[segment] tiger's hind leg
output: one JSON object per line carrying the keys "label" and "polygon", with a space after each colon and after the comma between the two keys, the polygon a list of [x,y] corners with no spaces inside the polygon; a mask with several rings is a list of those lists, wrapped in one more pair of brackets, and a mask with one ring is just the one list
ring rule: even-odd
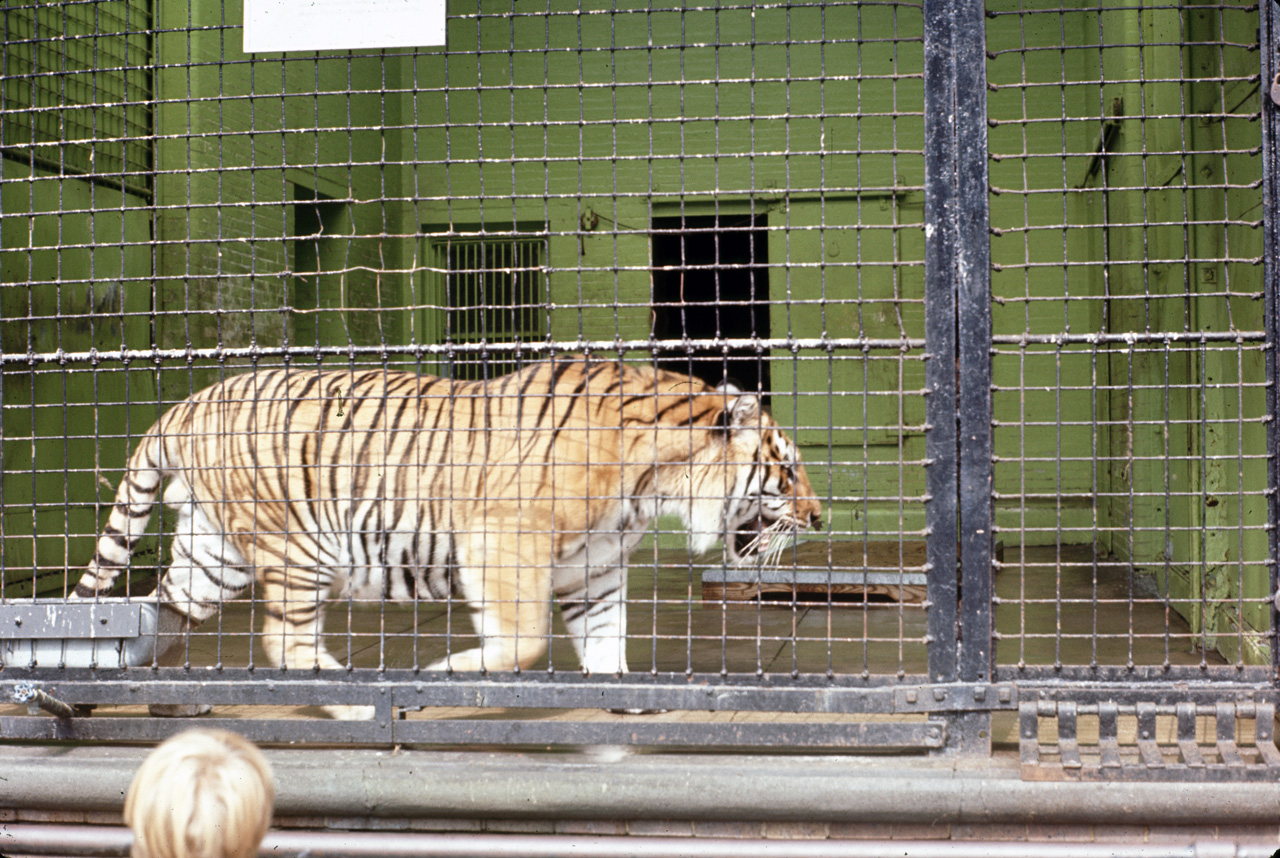
{"label": "tiger's hind leg", "polygon": [[[262,573],[265,605],[263,626],[260,638],[268,661],[274,666],[305,672],[316,670],[345,670],[345,666],[332,656],[323,642],[323,602],[328,594],[328,585],[319,580],[314,570],[295,566],[267,569]],[[374,706],[329,705],[322,707],[329,716],[338,720],[368,720],[374,717]]]}
{"label": "tiger's hind leg", "polygon": [[[252,582],[252,574],[240,553],[203,511],[191,501],[184,485],[174,480],[165,500],[178,508],[178,517],[174,530],[171,564],[154,593],[160,604],[154,663],[159,666],[181,666],[189,661],[192,632],[219,610],[223,602],[239,595]],[[206,703],[193,704],[150,704],[151,715],[165,717],[190,717],[209,713],[213,707]]]}

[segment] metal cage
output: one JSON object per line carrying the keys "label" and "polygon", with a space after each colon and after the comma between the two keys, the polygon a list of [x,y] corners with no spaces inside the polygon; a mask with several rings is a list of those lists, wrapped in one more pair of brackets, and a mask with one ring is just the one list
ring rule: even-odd
{"label": "metal cage", "polygon": [[[1272,4],[1031,4],[959,1],[677,5],[449,4],[444,48],[244,53],[240,3],[156,0],[6,4],[0,176],[0,682],[41,717],[0,708],[0,737],[149,739],[177,729],[145,708],[215,706],[215,718],[260,740],[431,743],[762,745],[986,754],[996,718],[1014,726],[1028,777],[1275,778],[1276,633],[1276,25]],[[802,460],[823,529],[762,537],[748,557],[721,547],[770,524],[764,501],[735,520],[746,482],[701,489],[738,432],[763,440],[734,475],[787,474],[774,506],[809,502],[794,459]],[[150,477],[127,462],[161,420],[165,510],[140,531]],[[691,461],[684,490],[660,484],[677,450]],[[681,504],[721,509],[717,526],[680,521]],[[605,390],[590,379],[619,362],[639,373]],[[680,442],[656,427],[676,407],[689,409]],[[467,650],[508,637],[507,656],[468,661]],[[73,594],[89,564],[115,585]]]}

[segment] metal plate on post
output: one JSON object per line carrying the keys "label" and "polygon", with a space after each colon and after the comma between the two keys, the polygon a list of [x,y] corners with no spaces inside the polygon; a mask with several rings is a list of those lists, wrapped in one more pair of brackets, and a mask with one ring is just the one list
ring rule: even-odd
{"label": "metal plate on post", "polygon": [[150,663],[154,654],[157,608],[154,602],[121,599],[90,602],[74,602],[57,599],[11,600],[0,605],[0,667],[23,667],[93,668],[139,666]]}
{"label": "metal plate on post", "polygon": [[125,638],[137,637],[141,632],[143,603],[136,601],[73,601],[57,599],[11,600],[0,605],[0,639],[38,639]]}

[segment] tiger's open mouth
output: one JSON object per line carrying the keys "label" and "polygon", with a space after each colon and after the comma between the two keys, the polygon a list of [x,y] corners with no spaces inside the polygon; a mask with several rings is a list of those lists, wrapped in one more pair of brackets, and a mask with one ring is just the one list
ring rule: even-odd
{"label": "tiger's open mouth", "polygon": [[738,558],[742,558],[753,552],[753,544],[758,542],[763,531],[767,529],[767,524],[763,517],[758,517],[753,520],[739,524],[733,535],[733,554]]}
{"label": "tiger's open mouth", "polygon": [[738,524],[732,534],[731,547],[731,562],[742,563],[760,557],[767,564],[776,560],[783,550],[793,542],[798,529],[795,522],[786,517],[770,522],[761,515],[751,520]]}
{"label": "tiger's open mouth", "polygon": [[794,543],[799,532],[807,529],[822,530],[821,520],[816,516],[804,525],[787,514],[771,522],[764,515],[736,524],[728,541],[730,563],[739,564],[760,559],[765,566],[775,563],[786,548]]}

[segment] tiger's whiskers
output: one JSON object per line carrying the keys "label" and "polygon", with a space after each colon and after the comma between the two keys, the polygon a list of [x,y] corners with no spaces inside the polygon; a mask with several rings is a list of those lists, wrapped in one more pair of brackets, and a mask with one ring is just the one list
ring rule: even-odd
{"label": "tiger's whiskers", "polygon": [[[797,524],[786,518],[782,518],[762,529],[741,549],[739,562],[750,560],[765,566],[775,565],[785,549],[794,544],[796,538]],[[763,544],[764,549],[759,555],[755,554]]]}

